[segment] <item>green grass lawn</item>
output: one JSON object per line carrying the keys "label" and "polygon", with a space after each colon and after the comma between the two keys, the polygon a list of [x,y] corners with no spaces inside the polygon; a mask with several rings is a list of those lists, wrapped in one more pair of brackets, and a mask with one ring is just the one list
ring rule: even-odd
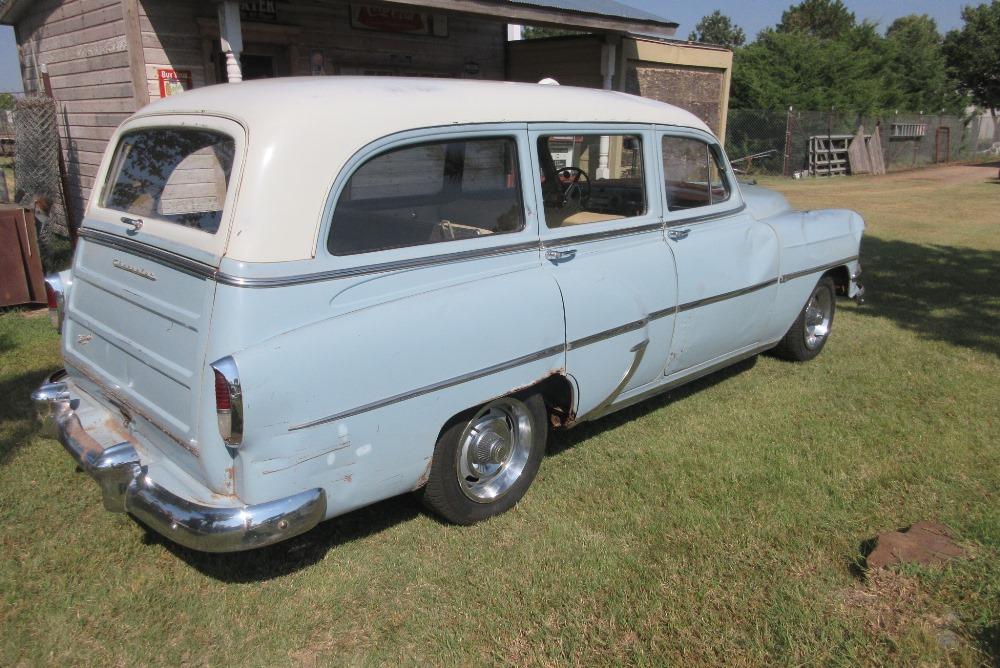
{"label": "green grass lawn", "polygon": [[[243,555],[204,555],[165,543],[125,516],[104,512],[96,484],[75,469],[59,444],[35,435],[27,393],[59,362],[56,337],[46,317],[0,315],[0,664],[80,663],[87,664],[558,664],[993,664],[1000,660],[1000,192],[995,167],[952,179],[960,168],[890,177],[773,183],[799,207],[845,206],[859,210],[870,224],[862,256],[870,301],[861,307],[841,302],[832,339],[819,359],[799,366],[765,356],[607,418],[556,436],[531,492],[512,512],[471,529],[442,525],[407,496],[328,522],[285,544]],[[932,518],[951,525],[971,557],[940,568],[910,567],[865,578],[859,566],[861,544],[877,532]],[[957,644],[941,645],[940,633],[957,633]]]}

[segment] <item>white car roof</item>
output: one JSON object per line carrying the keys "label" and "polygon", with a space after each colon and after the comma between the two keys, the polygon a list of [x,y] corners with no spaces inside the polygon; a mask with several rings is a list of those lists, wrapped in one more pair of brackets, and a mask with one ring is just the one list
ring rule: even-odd
{"label": "white car roof", "polygon": [[315,255],[326,201],[334,180],[351,157],[369,143],[395,133],[419,128],[489,123],[561,122],[658,124],[710,130],[691,113],[663,103],[619,92],[554,85],[416,78],[331,76],[286,78],[217,85],[191,90],[156,102],[140,110],[131,120],[177,114],[199,114],[234,118],[246,126],[249,138],[238,199],[233,210],[225,256],[238,262],[283,262],[309,259]]}
{"label": "white car roof", "polygon": [[138,113],[191,112],[218,113],[238,117],[252,127],[275,118],[313,120],[318,111],[329,120],[336,120],[351,137],[356,136],[359,124],[378,137],[407,129],[453,124],[505,122],[595,122],[650,123],[709,129],[697,116],[674,106],[621,92],[576,87],[505,82],[403,77],[366,77],[330,76],[326,77],[289,77],[203,87],[163,99],[146,107]]}

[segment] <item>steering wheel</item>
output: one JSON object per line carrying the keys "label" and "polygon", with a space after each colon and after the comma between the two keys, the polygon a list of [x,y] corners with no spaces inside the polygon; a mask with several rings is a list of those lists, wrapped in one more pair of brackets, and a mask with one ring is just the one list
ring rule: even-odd
{"label": "steering wheel", "polygon": [[579,167],[567,166],[556,170],[561,193],[560,207],[564,206],[575,198],[581,207],[586,205],[591,195],[591,186],[588,174]]}

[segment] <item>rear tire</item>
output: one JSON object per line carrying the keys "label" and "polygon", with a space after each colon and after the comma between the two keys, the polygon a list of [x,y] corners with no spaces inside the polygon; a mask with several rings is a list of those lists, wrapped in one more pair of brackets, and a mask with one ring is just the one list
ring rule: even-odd
{"label": "rear tire", "polygon": [[509,510],[523,497],[538,471],[545,449],[548,426],[546,407],[538,392],[496,399],[458,417],[445,427],[436,445],[427,484],[423,491],[423,503],[431,510],[452,523],[470,525]]}
{"label": "rear tire", "polygon": [[824,276],[816,285],[805,305],[788,331],[773,351],[775,355],[783,359],[801,362],[811,360],[821,352],[831,332],[835,311],[836,286],[831,276]]}

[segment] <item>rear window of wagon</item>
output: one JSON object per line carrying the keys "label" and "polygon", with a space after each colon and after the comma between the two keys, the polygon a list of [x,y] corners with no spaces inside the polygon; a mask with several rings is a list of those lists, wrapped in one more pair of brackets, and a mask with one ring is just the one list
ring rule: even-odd
{"label": "rear window of wagon", "polygon": [[215,234],[219,227],[234,159],[235,145],[233,138],[216,131],[188,128],[148,128],[125,133],[120,139],[101,200],[101,206],[138,217],[149,217]]}

